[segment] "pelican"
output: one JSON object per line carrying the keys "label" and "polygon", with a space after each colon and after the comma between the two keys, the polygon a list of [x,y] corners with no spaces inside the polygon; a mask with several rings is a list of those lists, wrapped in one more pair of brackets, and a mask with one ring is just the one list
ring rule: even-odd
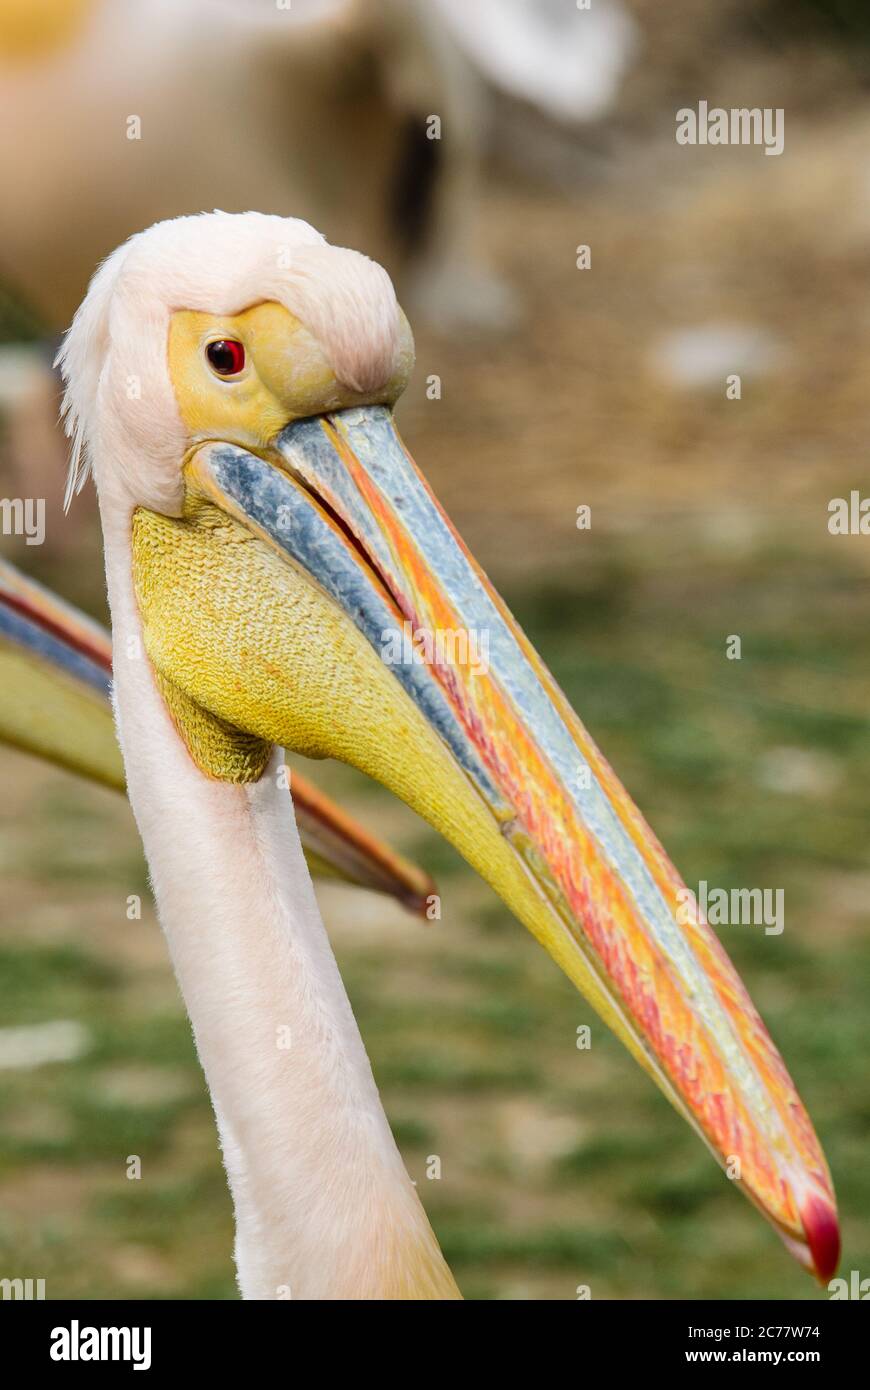
{"label": "pelican", "polygon": [[[677,872],[503,603],[452,527],[400,440],[392,412],[413,367],[413,338],[386,271],[358,253],[329,244],[306,222],[253,213],[205,214],[159,223],[125,243],[99,268],[61,348],[73,494],[93,472],[101,517],[112,630],[115,710],[130,799],[150,866],[156,901],[210,1091],[235,1211],[237,1281],[245,1299],[451,1299],[459,1294],[394,1141],[316,904],[280,771],[285,752],[341,759],[379,780],[452,842],[563,969],[805,1266],[826,1281],[838,1263],[837,1209],[824,1155],[785,1066],[720,944],[704,922],[680,921]],[[453,653],[435,639],[453,634]]]}
{"label": "pelican", "polygon": [[[125,791],[123,764],[115,733],[109,698],[111,671],[111,637],[102,626],[0,558],[0,740],[118,791]],[[429,876],[369,832],[294,769],[293,792],[298,829],[309,870],[318,878],[335,879],[392,896],[410,911],[426,918],[435,900],[435,886]]]}
{"label": "pelican", "polygon": [[[0,186],[8,190],[0,240],[0,283],[52,336],[67,326],[96,262],[139,227],[202,206],[240,210],[268,200],[275,211],[303,213],[325,229],[337,228],[389,266],[420,314],[438,331],[504,331],[519,317],[520,298],[477,246],[483,128],[480,83],[429,0],[284,0],[263,4],[221,0],[0,0],[0,88],[15,122],[0,123]],[[58,385],[42,343],[0,351],[0,402],[7,436],[5,452],[15,494],[45,497],[48,509],[47,547],[56,549],[62,530],[54,483],[61,476],[64,442],[56,427]]]}
{"label": "pelican", "polygon": [[9,191],[0,248],[0,276],[54,332],[66,327],[97,261],[138,228],[197,206],[242,210],[268,197],[277,212],[300,212],[327,230],[340,228],[390,267],[426,318],[450,332],[471,325],[501,331],[516,313],[513,293],[498,278],[476,245],[482,129],[480,82],[436,9],[426,0],[286,0],[264,4],[224,0],[0,0],[0,84],[15,121],[0,129],[0,181]]}

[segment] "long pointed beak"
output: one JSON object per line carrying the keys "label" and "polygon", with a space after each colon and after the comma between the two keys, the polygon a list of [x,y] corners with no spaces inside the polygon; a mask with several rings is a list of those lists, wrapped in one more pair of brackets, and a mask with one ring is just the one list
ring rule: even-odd
{"label": "long pointed beak", "polygon": [[[836,1268],[839,1246],[835,1201],[824,1156],[786,1068],[720,943],[704,922],[680,921],[680,877],[534,650],[464,546],[405,449],[385,406],[349,409],[293,422],[260,457],[220,442],[198,447],[187,460],[188,506],[182,521],[139,512],[134,519],[134,570],[150,658],[207,708],[250,732],[310,755],[341,757],[379,778],[444,833],[550,952],[807,1268],[826,1281]],[[172,555],[171,567],[157,584],[154,569]]]}
{"label": "long pointed beak", "polygon": [[[4,561],[0,560],[0,740],[117,790],[125,791],[124,769],[111,711],[111,639],[109,633],[86,615]],[[393,897],[414,914],[424,916],[436,888],[429,875],[374,836],[294,769],[293,794],[298,827],[309,868],[316,877],[336,879]]]}

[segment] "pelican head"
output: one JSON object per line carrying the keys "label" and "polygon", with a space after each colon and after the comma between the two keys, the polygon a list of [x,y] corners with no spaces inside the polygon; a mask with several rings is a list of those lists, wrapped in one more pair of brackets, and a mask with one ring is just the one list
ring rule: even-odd
{"label": "pelican head", "polygon": [[413,339],[385,271],[359,254],[331,246],[306,223],[269,216],[214,213],[159,224],[122,246],[99,270],[62,348],[68,426],[75,440],[74,488],[92,460],[108,545],[124,551],[147,656],[179,735],[204,776],[241,782],[260,778],[274,744],[311,757],[337,757],[381,781],[452,842],[556,960],[807,1268],[828,1280],[839,1257],[836,1208],[824,1156],[785,1066],[719,942],[703,921],[681,920],[681,879],[558,687],[448,520],[397,435],[392,410],[413,368]]}

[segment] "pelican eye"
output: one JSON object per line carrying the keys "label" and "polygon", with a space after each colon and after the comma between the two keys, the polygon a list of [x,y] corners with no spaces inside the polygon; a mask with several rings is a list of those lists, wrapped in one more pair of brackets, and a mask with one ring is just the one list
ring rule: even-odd
{"label": "pelican eye", "polygon": [[243,370],[245,363],[245,350],[243,344],[237,340],[227,339],[221,339],[210,342],[206,349],[206,357],[213,371],[219,376],[228,377],[237,375]]}

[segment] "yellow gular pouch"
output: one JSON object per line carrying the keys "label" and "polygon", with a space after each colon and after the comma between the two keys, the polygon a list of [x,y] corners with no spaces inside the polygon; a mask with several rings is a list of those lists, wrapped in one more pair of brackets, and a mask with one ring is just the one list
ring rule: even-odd
{"label": "yellow gular pouch", "polygon": [[[138,507],[132,519],[133,581],[143,626],[145,647],[168,706],[193,759],[206,775],[234,781],[256,780],[274,743],[312,758],[337,757],[390,784],[392,763],[408,772],[423,742],[434,760],[451,765],[446,750],[372,648],[333,600],[288,557],[280,557],[248,530],[209,501],[189,492],[178,519]],[[386,759],[380,730],[387,726],[395,736]],[[404,776],[400,793],[411,799]]]}
{"label": "yellow gular pouch", "polygon": [[[198,769],[210,778],[235,783],[246,783],[258,781],[269,759],[272,745],[269,741],[242,730],[197,702],[172,678],[178,662],[177,643],[180,639],[166,620],[166,611],[159,592],[165,566],[191,530],[188,521],[176,522],[140,507],[133,516],[132,539],[134,584],[143,621],[145,648],[154,669],[156,683],[177,730]],[[200,566],[203,593],[207,587],[209,566],[205,562],[207,551]]]}
{"label": "yellow gular pouch", "polygon": [[259,780],[269,759],[272,746],[266,741],[245,733],[201,707],[155,668],[156,682],[174,723],[192,758],[202,772],[213,779],[235,783],[247,783]]}

